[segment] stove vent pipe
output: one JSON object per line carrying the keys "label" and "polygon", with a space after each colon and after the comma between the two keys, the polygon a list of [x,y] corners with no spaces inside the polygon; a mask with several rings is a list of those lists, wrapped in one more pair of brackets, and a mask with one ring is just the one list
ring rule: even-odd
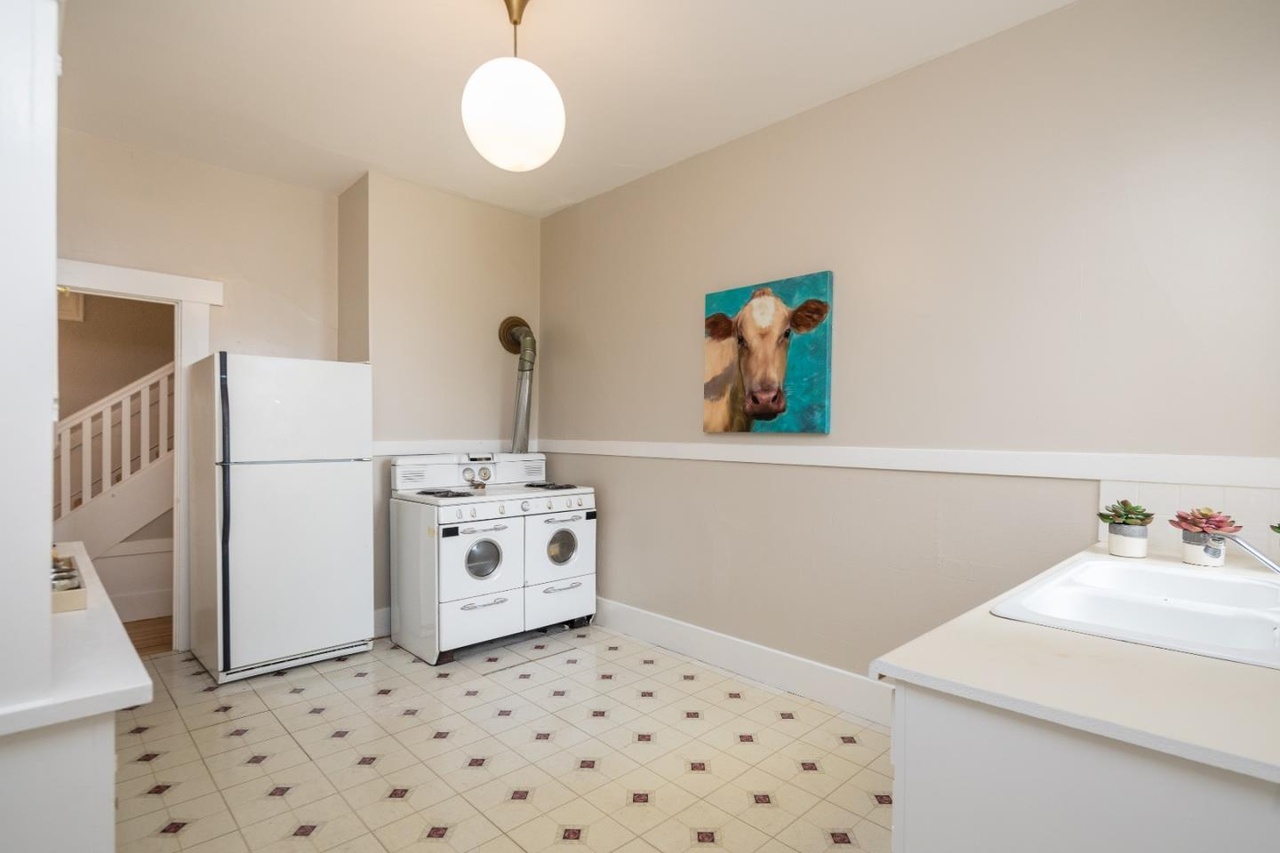
{"label": "stove vent pipe", "polygon": [[508,352],[519,355],[512,443],[511,453],[528,453],[531,400],[531,381],[536,355],[536,340],[527,322],[515,315],[502,320],[499,330],[499,338],[502,345]]}

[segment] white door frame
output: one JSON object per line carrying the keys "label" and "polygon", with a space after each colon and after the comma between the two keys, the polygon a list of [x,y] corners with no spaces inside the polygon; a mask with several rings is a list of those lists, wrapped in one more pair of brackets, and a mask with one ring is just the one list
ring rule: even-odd
{"label": "white door frame", "polygon": [[175,329],[174,434],[175,472],[173,506],[174,529],[173,534],[173,648],[180,651],[190,649],[189,578],[189,547],[187,421],[187,379],[189,366],[210,353],[210,306],[223,305],[223,286],[221,282],[59,258],[57,269],[57,284],[76,292],[173,304]]}

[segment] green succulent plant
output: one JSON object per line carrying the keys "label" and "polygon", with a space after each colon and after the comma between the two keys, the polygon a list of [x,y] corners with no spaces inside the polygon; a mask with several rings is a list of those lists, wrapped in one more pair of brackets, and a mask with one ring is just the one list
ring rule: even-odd
{"label": "green succulent plant", "polygon": [[1280,534],[1280,523],[1270,525],[1270,529],[1275,533]]}
{"label": "green succulent plant", "polygon": [[1099,519],[1109,524],[1118,524],[1142,526],[1150,525],[1154,518],[1154,514],[1145,510],[1145,508],[1126,499],[1122,500],[1105,508],[1105,511],[1097,513]]}

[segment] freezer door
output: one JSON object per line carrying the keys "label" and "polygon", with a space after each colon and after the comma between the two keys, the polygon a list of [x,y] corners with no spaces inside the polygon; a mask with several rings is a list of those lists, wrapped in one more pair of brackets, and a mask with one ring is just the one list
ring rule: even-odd
{"label": "freezer door", "polygon": [[247,462],[370,458],[372,450],[372,398],[370,366],[365,364],[225,354],[225,371],[220,361],[218,399],[221,407],[219,461]]}
{"label": "freezer door", "polygon": [[372,475],[370,462],[226,465],[229,512],[222,580],[223,632],[222,670],[226,671],[369,639],[373,636]]}

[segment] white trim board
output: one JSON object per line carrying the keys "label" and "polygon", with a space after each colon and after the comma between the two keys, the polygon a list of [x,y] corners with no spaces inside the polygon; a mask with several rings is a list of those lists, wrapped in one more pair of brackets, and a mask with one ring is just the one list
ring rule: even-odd
{"label": "white trim board", "polygon": [[[474,440],[470,439],[458,438],[454,439],[402,440],[373,441],[373,455],[379,457],[392,457],[442,453],[462,453],[466,452],[489,453],[508,451],[510,447],[510,439],[491,438]],[[535,451],[537,447],[535,438],[530,440],[530,451]]]}
{"label": "white trim board", "polygon": [[1061,479],[1130,481],[1257,488],[1280,488],[1280,457],[1199,456],[1164,454],[1081,453],[1072,452],[886,448],[824,445],[794,445],[699,442],[695,443],[545,439],[538,441],[538,450],[545,453],[845,468],[856,468]]}
{"label": "white trim board", "polygon": [[59,258],[57,262],[57,284],[77,292],[96,293],[112,296],[126,295],[130,298],[147,299],[165,302],[191,302],[213,305],[223,305],[223,282]]}
{"label": "white trim board", "polygon": [[597,598],[597,621],[601,626],[686,655],[774,687],[816,700],[874,723],[887,726],[891,724],[893,687],[861,675],[604,598]]}

